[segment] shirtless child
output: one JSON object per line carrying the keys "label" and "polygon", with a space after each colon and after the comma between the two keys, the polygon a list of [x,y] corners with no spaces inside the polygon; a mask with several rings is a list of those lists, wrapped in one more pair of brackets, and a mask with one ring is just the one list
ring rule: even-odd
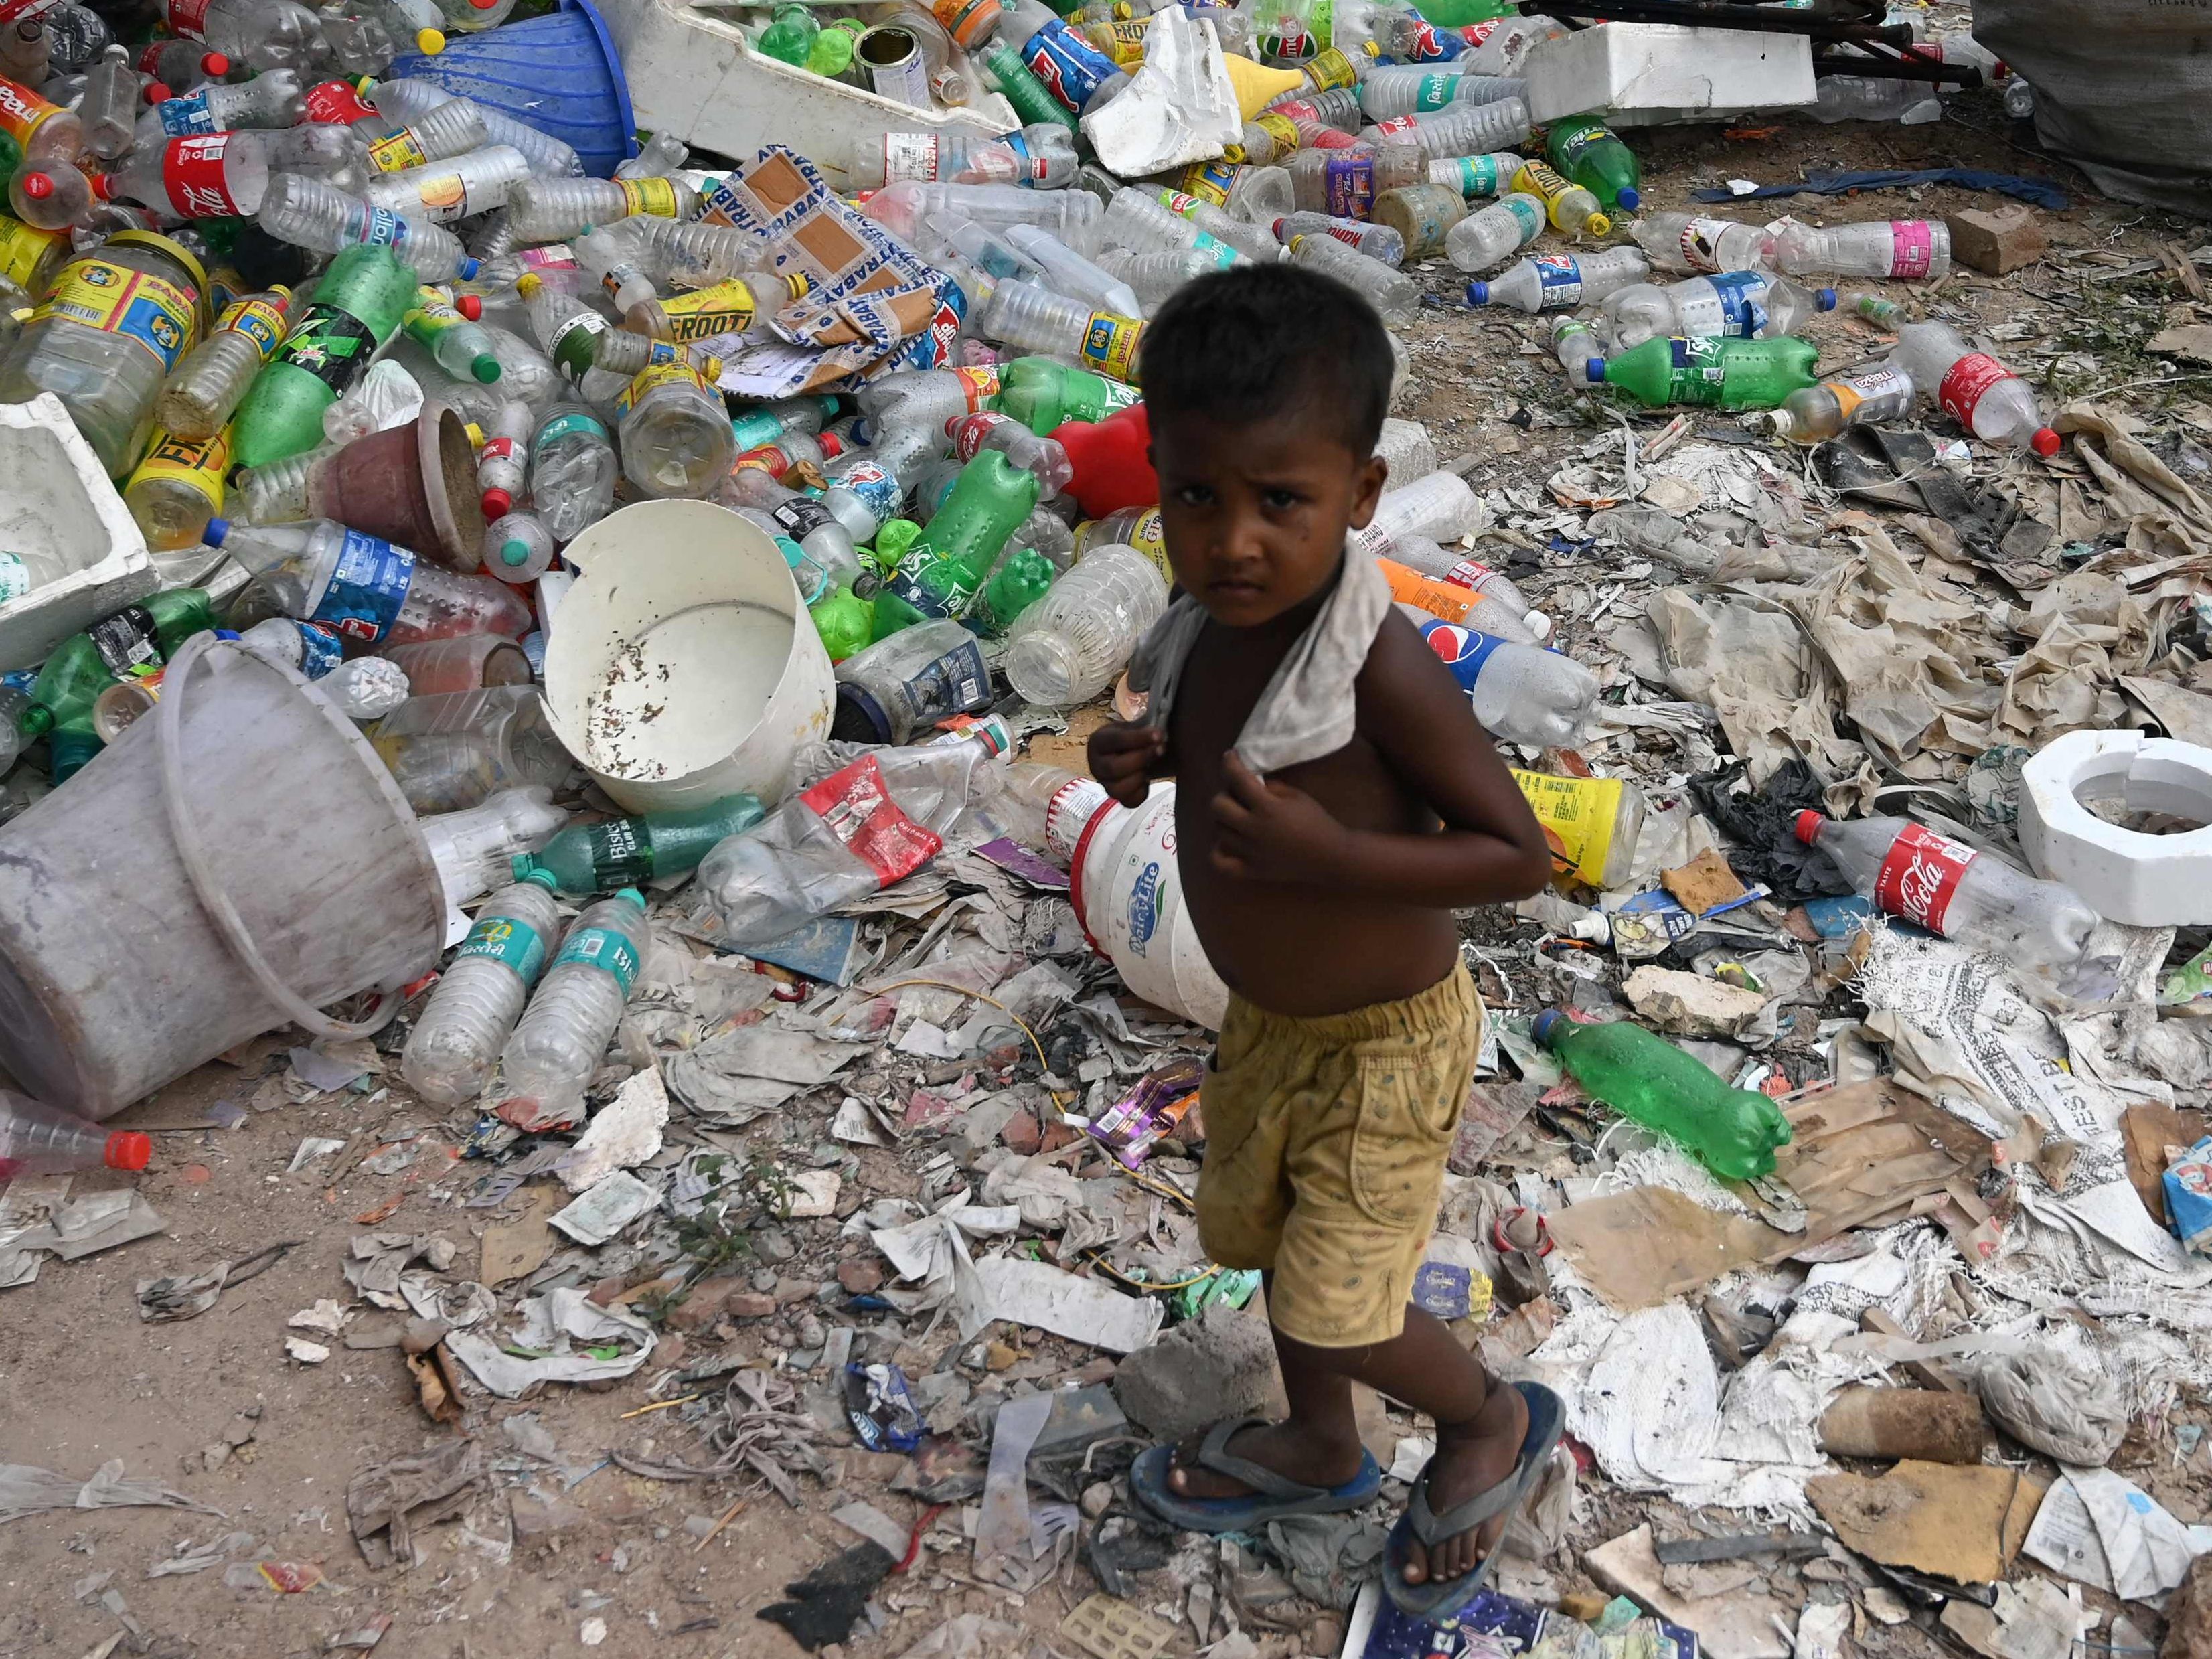
{"label": "shirtless child", "polygon": [[1559,1402],[1547,1389],[1498,1386],[1440,1321],[1408,1304],[1480,1042],[1484,1012],[1461,958],[1454,909],[1533,895],[1551,875],[1545,837],[1453,677],[1394,605],[1372,561],[1346,550],[1346,532],[1368,525],[1386,478],[1375,453],[1392,374],[1390,344],[1369,303],[1332,279],[1284,264],[1245,267],[1189,283],[1147,327],[1141,362],[1165,542],[1181,595],[1141,649],[1132,678],[1151,692],[1145,723],[1112,723],[1090,739],[1091,769],[1115,799],[1133,806],[1155,777],[1176,777],[1178,856],[1184,902],[1231,999],[1201,1092],[1208,1139],[1196,1206],[1203,1248],[1223,1266],[1261,1269],[1290,1413],[1282,1423],[1232,1422],[1139,1460],[1132,1483],[1147,1505],[1179,1528],[1222,1533],[1285,1515],[1352,1510],[1374,1498],[1382,1476],[1356,1431],[1350,1384],[1361,1381],[1435,1420],[1439,1446],[1392,1536],[1382,1582],[1401,1608],[1433,1618],[1457,1611],[1487,1575],[1476,1573],[1559,1435]]}

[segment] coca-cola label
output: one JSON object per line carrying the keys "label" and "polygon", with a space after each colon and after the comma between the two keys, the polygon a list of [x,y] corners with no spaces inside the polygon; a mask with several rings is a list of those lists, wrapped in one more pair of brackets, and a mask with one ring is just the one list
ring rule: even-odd
{"label": "coca-cola label", "polygon": [[245,211],[228,193],[225,178],[225,155],[234,133],[222,132],[172,140],[162,159],[163,185],[176,212],[187,218],[239,216]]}
{"label": "coca-cola label", "polygon": [[387,635],[405,602],[417,558],[413,551],[350,528],[346,533],[327,586],[310,620],[329,626],[347,638],[372,643]]}
{"label": "coca-cola label", "polygon": [[318,84],[308,91],[304,100],[305,119],[312,123],[346,125],[376,117],[376,112],[362,101],[352,83],[338,79]]}
{"label": "coca-cola label", "polygon": [[1445,583],[1479,592],[1494,573],[1487,567],[1473,560],[1460,560],[1441,578]]}
{"label": "coca-cola label", "polygon": [[1917,823],[1908,823],[1888,848],[1876,875],[1874,898],[1880,909],[1943,934],[1948,908],[1966,871],[1978,854],[1972,849]]}
{"label": "coca-cola label", "polygon": [[1933,262],[1933,228],[1928,221],[1900,221],[1891,223],[1893,246],[1891,278],[1894,280],[1920,280],[1929,276]]}
{"label": "coca-cola label", "polygon": [[211,0],[167,0],[167,19],[173,33],[191,38],[204,38],[204,18]]}
{"label": "coca-cola label", "polygon": [[800,802],[820,817],[824,828],[854,856],[875,872],[881,887],[894,884],[933,858],[943,845],[940,836],[909,818],[890,797],[876,757],[868,754],[801,793]]}
{"label": "coca-cola label", "polygon": [[1410,114],[1393,118],[1376,124],[1375,131],[1378,137],[1415,131],[1419,126],[1419,117]]}
{"label": "coca-cola label", "polygon": [[1940,406],[1965,428],[1972,432],[1974,412],[1983,396],[1996,384],[2015,377],[1997,359],[1983,353],[1972,353],[1960,358],[1943,375],[1937,394]]}

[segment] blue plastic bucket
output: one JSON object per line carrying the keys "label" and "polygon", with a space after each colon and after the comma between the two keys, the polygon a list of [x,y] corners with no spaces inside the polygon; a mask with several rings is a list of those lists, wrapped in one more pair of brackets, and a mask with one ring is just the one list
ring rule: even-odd
{"label": "blue plastic bucket", "polygon": [[602,178],[637,152],[633,113],[618,53],[591,0],[563,0],[557,13],[451,39],[437,56],[409,55],[394,59],[389,76],[428,81],[559,137],[576,150],[588,174]]}

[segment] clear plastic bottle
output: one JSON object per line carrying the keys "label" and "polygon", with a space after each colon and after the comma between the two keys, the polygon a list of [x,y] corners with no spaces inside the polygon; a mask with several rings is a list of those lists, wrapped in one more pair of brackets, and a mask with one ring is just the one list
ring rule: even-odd
{"label": "clear plastic bottle", "polygon": [[1450,156],[1431,160],[1429,181],[1455,188],[1468,199],[1498,197],[1511,191],[1511,179],[1526,163],[1523,157],[1511,151]]}
{"label": "clear plastic bottle", "polygon": [[[222,53],[209,52],[203,43],[184,39],[163,38],[150,41],[141,48],[135,64],[141,75],[170,88],[191,88],[205,82],[220,82],[231,72],[231,61]],[[0,73],[12,73],[1,60]]]}
{"label": "clear plastic bottle", "polygon": [[323,179],[307,173],[287,173],[270,181],[258,219],[262,228],[277,240],[320,253],[337,255],[347,246],[363,244],[386,246],[425,283],[476,277],[479,265],[452,233],[426,220],[372,206]]}
{"label": "clear plastic bottle", "polygon": [[[753,231],[711,222],[678,221],[647,213],[617,220],[587,238],[595,246],[625,258],[636,273],[664,290],[670,287],[703,289],[728,279],[757,272],[773,279],[774,264],[769,240]],[[617,308],[626,312],[635,301],[617,295]],[[594,271],[605,285],[606,271]],[[583,242],[576,244],[581,260]]]}
{"label": "clear plastic bottle", "polygon": [[486,573],[511,586],[520,586],[533,580],[550,568],[556,556],[556,543],[540,519],[532,511],[512,511],[486,526],[482,545],[482,560]]}
{"label": "clear plastic bottle", "polygon": [[[1253,210],[1266,216],[1249,219],[1239,217],[1218,204],[1184,191],[1163,188],[1157,194],[1161,205],[1187,220],[1216,240],[1233,247],[1247,258],[1260,263],[1273,263],[1281,258],[1282,248],[1269,228],[1277,218],[1287,216],[1295,205],[1293,192],[1286,188],[1255,199]],[[1280,167],[1257,170],[1286,181],[1289,175]]]}
{"label": "clear plastic bottle", "polygon": [[263,73],[283,68],[307,69],[326,47],[318,20],[313,12],[290,0],[164,0],[165,20],[174,34],[204,40],[209,47]]}
{"label": "clear plastic bottle", "polygon": [[1841,75],[1820,76],[1816,82],[1816,100],[1802,112],[1818,122],[1869,121],[1921,125],[1942,119],[1944,105],[1931,84],[1923,82]]}
{"label": "clear plastic bottle", "polygon": [[37,230],[56,231],[82,227],[89,229],[89,219],[97,201],[95,183],[92,178],[66,161],[51,161],[36,168],[20,168],[9,181],[9,207],[16,219]]}
{"label": "clear plastic bottle", "polygon": [[1943,410],[1979,440],[2008,447],[2027,447],[2045,458],[2057,453],[2062,441],[2045,424],[2035,396],[2027,385],[1995,357],[1975,350],[1946,323],[1931,320],[1902,326],[1890,359],[1907,373],[1914,386],[1929,393]]}
{"label": "clear plastic bottle", "polygon": [[1142,252],[1201,252],[1212,259],[1218,269],[1245,262],[1238,250],[1201,230],[1196,224],[1164,207],[1154,193],[1135,187],[1125,187],[1117,191],[1107,207],[1099,225],[1099,241],[1104,247]]}
{"label": "clear plastic bottle", "polygon": [[2079,964],[2100,916],[2070,889],[2059,883],[2039,880],[1915,823],[1881,815],[1839,823],[1808,811],[1798,815],[1795,827],[1797,839],[1829,854],[1850,884],[1882,910],[1984,952],[2039,979],[2063,981]]}
{"label": "clear plastic bottle", "polygon": [[687,145],[672,133],[665,131],[653,134],[641,145],[638,155],[618,164],[611,175],[617,179],[674,176],[690,166],[690,153]]}
{"label": "clear plastic bottle", "polygon": [[1526,258],[1494,281],[1469,283],[1466,294],[1469,305],[1505,304],[1530,314],[1600,301],[1621,287],[1645,280],[1650,270],[1644,256],[1635,248],[1610,247],[1583,254],[1544,254]]}
{"label": "clear plastic bottle", "polygon": [[1127,284],[1139,298],[1141,314],[1148,318],[1178,289],[1191,281],[1223,268],[1213,255],[1196,250],[1132,252],[1108,248],[1098,256],[1100,267]]}
{"label": "clear plastic bottle", "polygon": [[1540,234],[1546,224],[1545,205],[1538,198],[1516,190],[1453,225],[1446,237],[1444,252],[1456,268],[1466,272],[1492,269]]}
{"label": "clear plastic bottle", "polygon": [[988,369],[943,368],[890,374],[863,384],[857,395],[862,413],[877,430],[915,426],[941,434],[951,421],[983,408],[999,390],[999,376]]}
{"label": "clear plastic bottle", "polygon": [[139,80],[127,48],[111,43],[89,70],[78,110],[87,149],[93,155],[110,161],[126,153],[138,139],[136,132]]}
{"label": "clear plastic bottle", "polygon": [[1756,270],[1697,277],[1663,286],[1640,283],[1612,293],[1601,307],[1616,350],[1628,350],[1660,334],[1764,339],[1793,333],[1815,313],[1834,309],[1838,300],[1833,288],[1809,290],[1787,279]]}
{"label": "clear plastic bottle", "polygon": [[[1477,561],[1462,557],[1425,536],[1408,534],[1395,538],[1388,556],[1435,580],[1470,591],[1516,620],[1537,615],[1511,579]],[[1528,637],[1534,641],[1541,631],[1533,621],[1522,624]]]}
{"label": "clear plastic bottle", "polygon": [[183,358],[165,383],[153,411],[155,423],[178,439],[210,439],[227,424],[264,364],[274,355],[286,331],[291,291],[279,284],[267,292],[236,299],[224,312],[208,337]]}
{"label": "clear plastic bottle", "polygon": [[20,18],[0,27],[0,77],[5,77],[27,88],[41,87],[48,81],[51,66],[51,35],[39,20]]}
{"label": "clear plastic bottle", "polygon": [[134,140],[139,145],[157,145],[174,137],[199,136],[241,128],[283,128],[303,119],[306,95],[298,71],[287,69],[264,74],[239,86],[211,82],[190,95],[164,99],[136,118]]}
{"label": "clear plastic bottle", "polygon": [[1097,197],[1081,190],[1035,191],[1015,185],[902,183],[888,186],[871,198],[863,210],[903,236],[919,223],[963,217],[987,227],[1023,222],[1042,226],[1077,252],[1088,255],[1097,249],[1099,222],[1105,210]]}
{"label": "clear plastic bottle", "polygon": [[1373,143],[1412,143],[1431,164],[1443,160],[1511,151],[1529,137],[1531,123],[1527,106],[1518,96],[1511,96],[1495,101],[1455,103],[1434,113],[1403,115],[1377,125],[1362,135]]}
{"label": "clear plastic bottle", "polygon": [[0,1090],[0,1184],[20,1177],[106,1168],[131,1172],[145,1170],[150,1157],[151,1138],[142,1132],[107,1131],[90,1121],[7,1090]]}
{"label": "clear plastic bottle", "polygon": [[477,478],[480,494],[480,507],[487,523],[506,515],[526,483],[529,441],[536,422],[530,405],[520,399],[504,399],[478,453]]}
{"label": "clear plastic bottle", "polygon": [[[552,788],[541,784],[508,789],[492,794],[475,807],[418,818],[417,826],[438,869],[447,904],[456,906],[511,882],[514,857],[536,850],[564,827],[572,815],[552,803]],[[544,934],[549,950],[558,932]]]}
{"label": "clear plastic bottle", "polygon": [[257,525],[287,523],[313,516],[309,494],[325,464],[342,446],[326,441],[312,449],[258,466],[238,470],[229,493],[236,509],[228,515],[234,522]]}
{"label": "clear plastic bottle", "polygon": [[603,179],[578,178],[550,179],[539,177],[516,185],[510,193],[511,228],[517,239],[523,243],[545,243],[573,237],[592,225],[609,225],[637,213],[678,220],[690,220],[698,212],[698,194],[681,180],[661,179]]}
{"label": "clear plastic bottle", "polygon": [[572,404],[558,407],[538,425],[530,444],[532,501],[536,512],[559,543],[564,544],[611,511],[618,465],[608,429],[594,412]]}
{"label": "clear plastic bottle", "polygon": [[1791,392],[1767,417],[1777,434],[1799,444],[1814,444],[1835,437],[1851,426],[1877,424],[1907,413],[1917,394],[1911,377],[1893,361],[1877,360],[1829,375],[1819,384]]}
{"label": "clear plastic bottle", "polygon": [[1139,319],[1096,312],[1079,301],[1024,283],[1000,283],[978,323],[980,332],[1017,350],[1073,359],[1098,372],[1125,382],[1133,379],[1144,324]]}
{"label": "clear plastic bottle", "polygon": [[741,466],[732,469],[721,483],[720,498],[726,506],[754,507],[769,515],[779,533],[797,544],[808,558],[837,586],[849,586],[863,571],[862,562],[850,532],[823,501],[788,487],[757,466]]}
{"label": "clear plastic bottle", "polygon": [[1296,210],[1359,219],[1370,218],[1373,200],[1386,191],[1426,180],[1427,161],[1416,146],[1410,143],[1389,143],[1370,149],[1302,149],[1293,155],[1283,169],[1291,176]]}
{"label": "clear plastic bottle", "polygon": [[1638,218],[1632,226],[1632,235],[1658,270],[1710,274],[1739,270],[1774,269],[1775,239],[1762,227],[1725,219],[1681,212],[1662,212]]}
{"label": "clear plastic bottle", "polygon": [[1952,269],[1949,228],[1943,221],[1869,221],[1826,228],[1792,223],[1773,240],[1772,266],[1792,276],[1829,275],[1898,281],[1938,281]]}
{"label": "clear plastic bottle", "polygon": [[506,886],[485,903],[414,1027],[402,1058],[402,1075],[417,1094],[434,1104],[450,1107],[481,1095],[544,968],[559,930],[560,915],[550,872],[539,872]]}
{"label": "clear plastic bottle", "polygon": [[330,156],[349,154],[354,142],[343,130],[324,124],[307,123],[283,130],[251,129],[178,139],[134,152],[125,167],[94,180],[94,193],[102,203],[121,198],[185,218],[252,216],[260,210],[273,176],[305,167],[319,168]]}
{"label": "clear plastic bottle", "polygon": [[925,620],[879,641],[839,663],[832,735],[843,740],[902,744],[944,720],[988,707],[992,698],[990,678],[976,635],[954,618]]}
{"label": "clear plastic bottle", "polygon": [[1075,472],[1066,448],[1052,439],[1034,434],[1023,423],[1000,413],[984,411],[958,418],[948,425],[946,435],[951,442],[953,457],[964,465],[984,449],[995,449],[1006,456],[1009,461],[1037,478],[1041,498],[1048,498],[1066,489]]}
{"label": "clear plastic bottle", "polygon": [[708,495],[729,471],[736,453],[732,427],[721,397],[687,361],[647,368],[635,377],[618,398],[614,408],[625,477],[641,492],[653,497],[700,498]]}
{"label": "clear plastic bottle", "polygon": [[502,1109],[515,1121],[546,1125],[575,1121],[582,1115],[585,1093],[617,1029],[650,945],[645,901],[634,888],[586,908],[568,934],[501,1053]]}
{"label": "clear plastic bottle", "polygon": [[386,356],[373,362],[359,380],[321,413],[321,433],[325,441],[340,445],[411,422],[419,415],[427,397],[422,386],[398,358]]}
{"label": "clear plastic bottle", "polygon": [[506,145],[491,145],[454,158],[372,179],[362,194],[368,204],[441,224],[448,224],[507,205],[511,196],[534,180],[522,153]]}
{"label": "clear plastic bottle", "polygon": [[385,649],[383,657],[401,669],[415,697],[430,697],[530,682],[533,672],[526,653],[513,639],[495,635],[473,635],[451,637]]}
{"label": "clear plastic bottle", "polygon": [[1440,543],[1458,541],[1480,526],[1483,512],[1481,501],[1463,477],[1454,472],[1440,471],[1383,492],[1368,527],[1352,532],[1351,544],[1358,550],[1379,556],[1389,554],[1392,544],[1405,537],[1421,536]]}
{"label": "clear plastic bottle", "polygon": [[[1306,89],[1293,90],[1269,102],[1267,111],[1282,113],[1295,121],[1316,121],[1336,129],[1348,137],[1356,134],[1365,122],[1357,91],[1342,88],[1317,92]],[[1301,144],[1312,143],[1301,132]]]}
{"label": "clear plastic bottle", "polygon": [[1007,225],[1002,233],[1015,247],[1042,267],[1054,290],[1111,315],[1137,317],[1142,308],[1135,292],[1087,258],[1072,250],[1049,232],[1030,225]]}
{"label": "clear plastic bottle", "polygon": [[326,520],[258,526],[238,526],[217,518],[207,526],[206,542],[228,552],[252,575],[273,614],[325,623],[352,641],[394,645],[473,633],[496,633],[516,638],[532,625],[530,609],[512,590],[488,577],[451,572],[417,560],[414,553]]}
{"label": "clear plastic bottle", "polygon": [[1581,387],[1591,384],[1587,368],[1590,361],[1602,358],[1605,346],[1588,323],[1571,314],[1563,313],[1554,319],[1550,343],[1556,360],[1565,373],[1571,386]]}
{"label": "clear plastic bottle", "polygon": [[374,174],[396,173],[463,155],[492,143],[479,105],[455,97],[368,146],[367,161]]}
{"label": "clear plastic bottle", "polygon": [[1077,159],[1067,131],[1056,124],[1032,124],[1020,131],[1021,146],[976,136],[893,131],[855,138],[845,167],[848,183],[854,190],[872,190],[902,181],[1024,185],[1033,187],[1063,185],[1074,171]]}
{"label": "clear plastic bottle", "polygon": [[1594,674],[1564,654],[1487,635],[1462,624],[1421,615],[1415,617],[1424,639],[1468,693],[1477,720],[1495,738],[1530,747],[1571,746],[1581,741],[1596,703],[1600,684]]}
{"label": "clear plastic bottle", "polygon": [[1287,255],[1291,262],[1316,269],[1354,289],[1370,301],[1386,325],[1410,322],[1419,311],[1420,295],[1418,284],[1406,274],[1355,252],[1331,235],[1294,235]]}
{"label": "clear plastic bottle", "polygon": [[1395,269],[1402,264],[1405,256],[1405,239],[1401,233],[1389,225],[1310,212],[1297,212],[1275,220],[1271,228],[1278,241],[1286,247],[1290,240],[1299,235],[1315,234],[1330,236],[1365,256]]}
{"label": "clear plastic bottle", "polygon": [[1110,545],[1091,550],[1016,619],[1008,635],[1003,665],[1012,687],[1028,702],[1047,708],[1073,708],[1100,694],[1126,665],[1138,642],[1167,607],[1168,586],[1152,559],[1132,547]]}
{"label": "clear plastic bottle", "polygon": [[513,147],[526,157],[534,175],[545,179],[580,178],[584,166],[574,149],[563,141],[501,111],[451,94],[431,80],[402,78],[378,82],[364,96],[379,114],[397,125],[416,122],[453,102],[471,105],[483,125],[489,143]]}
{"label": "clear plastic bottle", "polygon": [[[497,401],[509,396],[519,398],[542,412],[568,395],[569,385],[552,361],[529,340],[507,329],[483,324],[483,331],[500,366],[497,393],[486,393],[480,386],[447,387],[446,397],[459,407],[464,392],[476,392],[483,416],[495,414]],[[598,394],[589,377],[581,389],[588,398]],[[610,392],[620,390],[619,379],[605,389]]]}

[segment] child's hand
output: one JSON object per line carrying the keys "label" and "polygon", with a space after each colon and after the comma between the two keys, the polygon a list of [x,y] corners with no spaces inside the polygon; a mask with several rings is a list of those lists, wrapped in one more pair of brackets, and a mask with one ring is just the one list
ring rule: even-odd
{"label": "child's hand", "polygon": [[1346,831],[1313,797],[1292,787],[1259,779],[1232,750],[1224,757],[1224,789],[1212,802],[1218,832],[1211,861],[1221,872],[1259,881],[1315,884],[1331,879],[1339,868]]}
{"label": "child's hand", "polygon": [[1089,739],[1086,756],[1092,775],[1103,786],[1110,798],[1127,807],[1139,806],[1146,797],[1152,770],[1166,750],[1166,733],[1161,730],[1126,721],[1115,721],[1099,727]]}

